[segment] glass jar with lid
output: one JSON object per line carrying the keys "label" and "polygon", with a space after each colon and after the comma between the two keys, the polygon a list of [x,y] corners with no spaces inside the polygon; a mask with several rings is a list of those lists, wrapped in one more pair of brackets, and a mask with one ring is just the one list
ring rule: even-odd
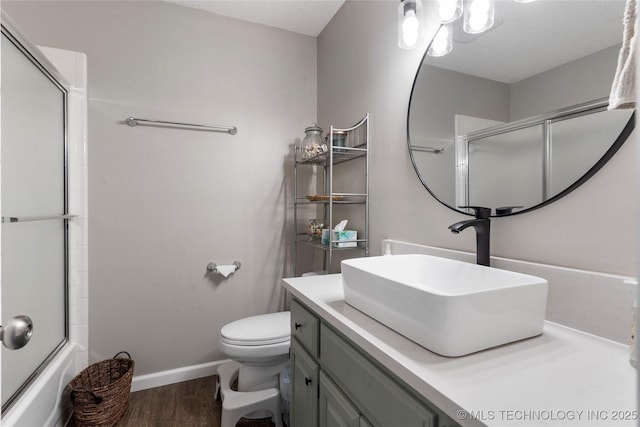
{"label": "glass jar with lid", "polygon": [[305,128],[305,136],[301,144],[301,154],[302,160],[307,160],[319,155],[327,151],[327,146],[323,138],[323,129],[314,123],[312,126]]}

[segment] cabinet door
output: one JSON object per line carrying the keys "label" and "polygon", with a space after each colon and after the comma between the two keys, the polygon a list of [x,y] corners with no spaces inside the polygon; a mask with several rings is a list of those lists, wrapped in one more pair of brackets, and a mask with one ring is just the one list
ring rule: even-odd
{"label": "cabinet door", "polygon": [[360,414],[331,380],[326,375],[324,372],[320,372],[319,405],[319,427],[359,427]]}
{"label": "cabinet door", "polygon": [[292,381],[291,408],[290,418],[292,427],[317,427],[318,423],[318,378],[319,368],[317,364],[294,338],[291,343],[291,370],[293,377]]}

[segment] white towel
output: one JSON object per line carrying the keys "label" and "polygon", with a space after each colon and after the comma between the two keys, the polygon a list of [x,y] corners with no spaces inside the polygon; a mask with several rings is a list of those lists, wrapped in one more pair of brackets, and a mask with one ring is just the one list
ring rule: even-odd
{"label": "white towel", "polygon": [[635,73],[637,44],[636,29],[636,0],[627,0],[625,10],[623,43],[620,51],[617,68],[611,90],[608,110],[619,109],[631,109],[635,108],[636,95],[635,90]]}

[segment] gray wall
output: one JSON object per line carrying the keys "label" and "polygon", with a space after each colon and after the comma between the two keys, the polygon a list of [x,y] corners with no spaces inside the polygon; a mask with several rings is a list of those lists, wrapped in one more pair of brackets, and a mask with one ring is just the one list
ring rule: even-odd
{"label": "gray wall", "polygon": [[[316,119],[316,39],[162,2],[5,2],[1,4],[31,40],[38,44],[85,52],[88,56],[89,106],[89,275],[90,297],[89,318],[91,359],[96,360],[113,356],[119,350],[128,350],[136,360],[137,375],[201,363],[223,358],[218,347],[218,332],[225,323],[245,316],[276,310],[281,304],[280,282],[288,246],[287,206],[291,203],[291,145],[303,135],[304,127]],[[129,115],[189,122],[239,126],[238,135],[145,127],[130,128],[121,122]],[[211,280],[205,274],[208,261],[229,264],[236,259],[242,261],[242,269],[225,281]]]}
{"label": "gray wall", "polygon": [[[475,249],[475,237],[470,230],[455,236],[448,231],[447,226],[464,217],[439,203],[429,195],[417,178],[410,162],[406,146],[406,113],[412,82],[425,49],[405,51],[397,47],[396,2],[381,2],[347,1],[318,39],[318,119],[321,124],[351,122],[368,110],[372,115],[371,208],[372,246],[374,254],[380,254],[379,241],[385,237],[424,244],[471,251]],[[634,134],[616,156],[590,181],[566,197],[547,207],[527,214],[494,220],[492,228],[492,254],[511,258],[635,276],[636,228],[637,139]],[[425,12],[429,37],[436,31],[435,14],[427,4]]]}
{"label": "gray wall", "polygon": [[512,84],[510,96],[511,120],[517,120],[578,104],[609,96],[611,86],[615,73],[620,46],[618,45],[600,51]]}
{"label": "gray wall", "polygon": [[[452,206],[456,205],[455,184],[455,115],[459,114],[505,122],[509,121],[509,85],[507,84],[424,64],[413,91],[410,121],[412,139],[411,144],[415,145],[444,148],[444,152],[437,154],[422,152],[413,152],[414,160],[424,179],[429,182],[429,188],[444,202]],[[438,177],[431,181],[430,177]],[[414,139],[417,135],[421,139]]]}

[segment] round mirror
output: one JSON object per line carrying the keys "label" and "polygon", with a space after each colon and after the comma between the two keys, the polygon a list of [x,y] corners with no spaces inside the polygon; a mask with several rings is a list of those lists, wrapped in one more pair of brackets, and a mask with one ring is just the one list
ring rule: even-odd
{"label": "round mirror", "polygon": [[482,34],[468,34],[463,31],[463,19],[441,26],[424,56],[413,85],[408,116],[408,139],[410,156],[417,174],[429,192],[442,203],[458,211],[472,213],[461,206],[490,206],[493,216],[522,213],[545,205],[565,195],[583,183],[608,161],[630,134],[634,126],[633,110],[607,111],[608,99],[615,72],[623,34],[624,1],[537,1],[525,3],[498,0],[495,4],[494,26]]}

